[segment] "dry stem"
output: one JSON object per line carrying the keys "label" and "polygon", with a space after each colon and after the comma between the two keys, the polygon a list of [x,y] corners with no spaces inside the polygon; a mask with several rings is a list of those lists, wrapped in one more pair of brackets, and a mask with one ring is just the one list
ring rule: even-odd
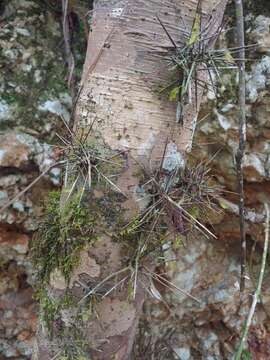
{"label": "dry stem", "polygon": [[255,292],[253,296],[253,300],[252,303],[243,331],[241,339],[236,355],[234,356],[234,360],[240,360],[247,338],[248,333],[254,313],[255,313],[256,306],[261,293],[261,289],[264,275],[267,256],[269,240],[269,231],[270,211],[269,204],[265,204],[266,217],[265,230],[265,238],[263,254],[260,272],[257,287]]}
{"label": "dry stem", "polygon": [[239,67],[239,136],[239,147],[236,156],[236,161],[238,182],[239,202],[240,229],[241,253],[241,268],[240,291],[243,292],[245,285],[246,261],[246,243],[245,220],[244,187],[243,189],[244,184],[243,171],[243,159],[245,151],[246,141],[246,127],[245,94],[245,47],[244,28],[244,24],[243,7],[242,0],[235,0],[236,13],[237,27],[237,39],[239,50],[239,59],[238,63]]}

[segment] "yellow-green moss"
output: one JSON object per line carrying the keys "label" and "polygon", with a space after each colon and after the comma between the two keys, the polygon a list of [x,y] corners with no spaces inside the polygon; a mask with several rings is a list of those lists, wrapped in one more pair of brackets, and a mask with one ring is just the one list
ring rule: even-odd
{"label": "yellow-green moss", "polygon": [[[87,321],[83,322],[80,316],[82,310],[78,306],[72,295],[67,292],[60,298],[54,298],[45,291],[47,290],[43,289],[36,294],[40,304],[40,314],[43,325],[46,327],[50,338],[54,337],[54,330],[57,330],[58,335],[58,340],[60,341],[62,349],[60,359],[64,360],[78,360],[89,359],[89,353],[90,349],[88,341],[85,340],[82,329]],[[61,312],[66,309],[72,309],[74,310],[74,315],[71,319],[71,322],[68,326],[61,321]],[[59,320],[57,328],[55,326],[57,320]],[[83,312],[87,311],[84,307]]]}
{"label": "yellow-green moss", "polygon": [[79,360],[90,359],[89,354],[90,350],[89,341],[85,339],[81,330],[76,326],[72,326],[72,327],[67,328],[63,331],[62,336],[64,343],[62,354],[63,359],[68,360]]}
{"label": "yellow-green moss", "polygon": [[90,210],[82,204],[78,205],[78,198],[74,197],[68,201],[64,210],[60,210],[60,192],[56,191],[49,194],[44,215],[37,234],[34,238],[31,244],[31,250],[33,262],[37,270],[37,278],[38,286],[44,286],[49,282],[51,273],[57,268],[61,271],[67,282],[69,281],[72,271],[79,261],[79,254],[85,245],[93,243],[96,239],[94,226],[95,222],[96,214],[92,214]]}

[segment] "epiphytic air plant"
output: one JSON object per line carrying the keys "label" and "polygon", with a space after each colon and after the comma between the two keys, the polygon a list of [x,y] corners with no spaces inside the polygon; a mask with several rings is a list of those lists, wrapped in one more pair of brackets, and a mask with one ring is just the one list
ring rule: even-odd
{"label": "epiphytic air plant", "polygon": [[195,94],[196,110],[198,101],[197,102],[198,87],[204,88],[208,86],[217,96],[217,85],[215,79],[221,80],[221,76],[220,71],[224,69],[237,69],[236,58],[232,56],[238,53],[239,47],[220,49],[213,48],[212,45],[222,32],[224,32],[224,24],[218,27],[218,30],[213,34],[209,34],[210,30],[213,25],[212,14],[205,15],[202,11],[201,6],[202,0],[199,0],[196,11],[193,24],[190,33],[187,33],[184,46],[179,47],[172,37],[159,17],[157,19],[168,37],[172,45],[168,58],[170,70],[174,72],[176,79],[162,89],[160,93],[169,90],[169,96],[170,100],[177,101],[176,120],[177,123],[183,123],[184,109],[185,105],[191,103],[194,98],[192,94]]}

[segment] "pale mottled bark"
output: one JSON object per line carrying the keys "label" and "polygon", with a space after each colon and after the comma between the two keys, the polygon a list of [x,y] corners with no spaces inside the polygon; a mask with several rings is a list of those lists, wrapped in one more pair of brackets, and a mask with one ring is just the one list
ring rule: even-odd
{"label": "pale mottled bark", "polygon": [[[113,150],[124,152],[126,164],[117,180],[117,185],[126,196],[111,200],[102,192],[92,194],[92,202],[103,197],[107,202],[107,215],[103,219],[103,228],[98,230],[99,240],[96,245],[86,250],[82,261],[71,281],[74,293],[79,298],[83,290],[75,286],[76,279],[86,278],[96,284],[109,275],[123,268],[124,262],[121,244],[112,241],[110,235],[114,225],[109,224],[110,212],[113,208],[120,207],[125,214],[126,219],[130,219],[140,212],[136,192],[139,183],[138,173],[142,165],[151,171],[160,165],[166,143],[175,151],[174,156],[184,161],[186,152],[190,150],[198,111],[195,105],[195,91],[193,95],[193,103],[186,106],[184,113],[184,126],[175,123],[176,104],[157,94],[157,87],[168,83],[170,74],[166,57],[172,45],[156,18],[157,14],[178,46],[184,45],[184,31],[190,32],[198,1],[185,0],[113,1],[96,1],[93,16],[93,27],[89,37],[88,47],[83,76],[83,85],[76,113],[75,131],[79,132],[84,125],[94,123],[94,130],[97,141],[102,141]],[[139,284],[135,300],[127,300],[127,289],[121,289],[118,293],[104,298],[96,307],[97,318],[90,320],[84,332],[85,337],[94,350],[91,355],[91,359],[129,359],[138,320],[146,293]],[[44,329],[40,328],[38,336],[38,360],[48,360],[61,351],[61,340],[57,339],[57,330],[53,340],[49,339]],[[202,2],[203,13],[212,13],[211,25],[208,30],[209,36],[216,32],[221,23],[227,0],[206,0]],[[59,297],[63,292],[63,281],[54,279],[50,290]],[[199,89],[197,102],[199,107],[203,91]]]}

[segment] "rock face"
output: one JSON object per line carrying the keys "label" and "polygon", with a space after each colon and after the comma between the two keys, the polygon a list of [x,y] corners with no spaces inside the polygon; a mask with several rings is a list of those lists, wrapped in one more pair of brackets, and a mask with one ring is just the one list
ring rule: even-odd
{"label": "rock face", "polygon": [[6,70],[1,72],[0,103],[0,129],[6,129],[11,127],[16,127],[38,137],[50,138],[59,123],[56,115],[62,115],[67,121],[69,117],[69,111],[71,104],[71,100],[66,91],[66,70],[63,64],[62,54],[59,44],[61,40],[61,24],[46,7],[39,6],[37,2],[13,0],[8,2],[2,10],[1,18],[0,45],[2,50],[1,55],[1,66]]}
{"label": "rock face", "polygon": [[[14,0],[2,2],[0,8],[0,45],[1,49],[0,62],[1,69],[0,80],[0,208],[32,182],[38,175],[50,167],[56,160],[52,143],[55,137],[55,131],[61,128],[60,115],[68,122],[71,104],[71,98],[66,89],[66,69],[64,65],[63,52],[59,46],[62,36],[60,19],[37,2]],[[32,351],[37,317],[37,306],[33,298],[33,280],[31,263],[28,257],[28,247],[32,232],[37,228],[37,220],[42,210],[42,202],[46,197],[48,190],[60,184],[60,168],[56,167],[50,170],[37,185],[16,200],[4,211],[0,213],[0,359],[30,359]]]}
{"label": "rock face", "polygon": [[[37,318],[37,306],[33,298],[33,271],[29,257],[29,242],[38,225],[38,219],[42,214],[43,203],[49,191],[60,185],[60,167],[53,165],[60,160],[55,150],[56,132],[63,134],[63,120],[69,123],[72,99],[67,88],[68,77],[64,51],[61,18],[61,2],[53,1],[5,0],[0,3],[0,46],[1,50],[0,59],[0,148],[0,208],[6,205],[9,200],[15,197],[35,180],[40,174],[44,173],[40,181],[19,197],[9,206],[0,212],[0,359],[30,359],[32,351]],[[84,57],[85,35],[74,7],[71,23],[76,41],[73,45],[76,66],[81,67]],[[84,17],[86,12],[80,7]],[[83,34],[76,34],[77,30]]]}
{"label": "rock face", "polygon": [[[206,360],[231,359],[250,303],[249,293],[253,291],[260,264],[261,245],[264,238],[263,217],[263,203],[270,200],[270,124],[269,120],[270,106],[269,87],[270,81],[270,17],[247,15],[248,43],[258,43],[256,50],[252,49],[249,55],[255,57],[247,72],[247,111],[248,115],[247,134],[248,142],[246,155],[244,160],[248,245],[250,264],[250,278],[247,282],[247,294],[239,309],[239,229],[237,211],[235,156],[238,145],[237,75],[233,72],[224,74],[220,97],[216,100],[210,92],[202,110],[201,118],[208,114],[207,118],[199,123],[191,158],[210,161],[214,182],[224,186],[224,201],[220,203],[222,211],[218,216],[211,216],[209,222],[213,224],[211,230],[217,235],[217,239],[208,239],[192,232],[185,240],[185,245],[174,252],[164,251],[167,262],[163,270],[176,287],[172,293],[165,287],[156,285],[163,299],[149,299],[145,306],[145,313],[142,321],[143,335],[137,337],[142,351],[135,359],[147,358],[149,349],[159,357],[164,348],[169,349],[164,359]],[[15,196],[56,161],[57,157],[51,144],[55,141],[55,132],[62,127],[60,117],[69,122],[71,101],[66,88],[66,73],[63,56],[59,45],[62,40],[59,18],[35,1],[11,0],[1,7],[0,45],[2,49],[0,59],[2,70],[0,77],[0,206],[4,206],[9,199]],[[33,273],[28,256],[28,246],[32,233],[37,227],[37,219],[42,213],[42,199],[46,198],[48,190],[60,184],[58,166],[48,172],[37,185],[20,197],[0,215],[0,359],[30,359],[36,327],[36,315],[37,307],[33,299]],[[270,359],[269,328],[270,296],[268,273],[263,285],[262,302],[258,307],[248,340],[249,350],[254,359]],[[198,301],[183,293],[181,289],[195,297]]]}

